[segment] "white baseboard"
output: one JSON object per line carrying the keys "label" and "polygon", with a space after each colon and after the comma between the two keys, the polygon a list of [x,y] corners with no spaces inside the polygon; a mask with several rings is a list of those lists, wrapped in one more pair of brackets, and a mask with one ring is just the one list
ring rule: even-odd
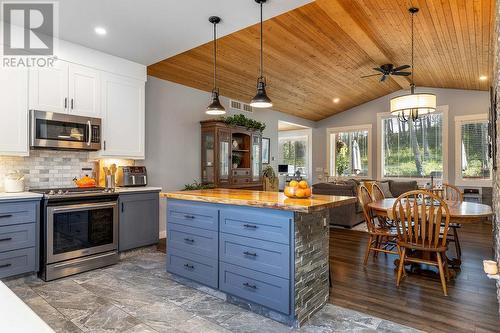
{"label": "white baseboard", "polygon": [[159,232],[159,237],[160,239],[165,238],[166,238],[166,230],[163,230]]}

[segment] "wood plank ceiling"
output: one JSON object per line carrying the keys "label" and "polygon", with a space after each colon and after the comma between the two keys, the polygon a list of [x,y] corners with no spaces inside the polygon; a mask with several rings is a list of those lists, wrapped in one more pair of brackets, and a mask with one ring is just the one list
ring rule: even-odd
{"label": "wood plank ceiling", "polygon": [[[378,77],[360,79],[362,75],[373,74],[372,68],[387,63],[401,65],[410,63],[410,19],[407,11],[411,4],[409,0],[317,0],[309,4],[266,21],[264,25],[264,49],[265,73],[268,83],[268,94],[273,101],[275,110],[312,120],[319,120],[403,88],[408,88],[409,82],[406,78],[390,79],[383,83],[378,82]],[[413,5],[421,8],[415,19],[416,41],[415,82],[417,86],[481,90],[488,90],[493,64],[494,0],[414,0]],[[218,39],[218,70],[221,95],[248,103],[255,93],[258,73],[259,45],[259,25],[255,25]],[[147,74],[209,92],[212,88],[212,44],[208,43],[149,66]],[[484,81],[478,80],[481,75],[489,77]],[[212,30],[207,21],[207,35]]]}

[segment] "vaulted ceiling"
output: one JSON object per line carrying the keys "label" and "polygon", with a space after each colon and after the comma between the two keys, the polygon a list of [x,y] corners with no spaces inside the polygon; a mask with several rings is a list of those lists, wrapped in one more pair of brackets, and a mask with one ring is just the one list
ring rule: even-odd
{"label": "vaulted ceiling", "polygon": [[[378,81],[378,77],[364,78],[360,76],[373,74],[372,68],[389,62],[397,65],[410,64],[411,37],[410,20],[408,9],[411,5],[419,7],[420,11],[415,18],[415,82],[417,86],[481,90],[488,90],[493,64],[494,0],[412,0],[349,0],[317,0],[308,4],[268,20],[264,24],[264,50],[265,72],[268,83],[268,93],[274,103],[273,109],[312,120],[319,120],[403,88],[408,88],[409,80],[403,77],[394,77],[382,83]],[[253,97],[258,73],[259,45],[259,24],[219,38],[218,67],[220,92],[224,96],[247,102]],[[211,92],[213,71],[212,43],[208,43],[159,62],[148,67],[148,73],[152,76]],[[488,76],[485,81],[478,80],[481,75]],[[206,29],[210,32],[212,27],[207,23]]]}

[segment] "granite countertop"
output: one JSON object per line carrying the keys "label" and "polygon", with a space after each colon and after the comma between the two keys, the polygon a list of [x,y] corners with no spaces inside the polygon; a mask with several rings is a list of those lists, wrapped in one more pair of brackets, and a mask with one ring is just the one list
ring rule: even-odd
{"label": "granite countertop", "polygon": [[322,210],[327,208],[331,208],[357,202],[356,197],[320,195],[313,195],[312,197],[304,199],[294,199],[288,198],[282,193],[232,189],[212,189],[210,190],[178,191],[176,192],[161,192],[160,196],[165,198],[213,203],[248,206],[275,209],[299,212],[309,213]]}
{"label": "granite countertop", "polygon": [[44,196],[42,194],[30,192],[18,192],[14,193],[0,192],[0,201],[5,200],[27,199],[40,199]]}
{"label": "granite countertop", "polygon": [[161,191],[162,189],[161,187],[143,186],[138,186],[134,187],[117,187],[115,188],[115,192],[120,193],[125,193],[140,192],[144,192]]}

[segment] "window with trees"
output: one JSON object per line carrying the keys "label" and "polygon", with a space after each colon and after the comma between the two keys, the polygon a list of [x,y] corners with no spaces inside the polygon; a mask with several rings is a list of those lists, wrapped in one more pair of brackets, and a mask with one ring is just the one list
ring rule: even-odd
{"label": "window with trees", "polygon": [[363,125],[363,126],[340,128],[332,128],[328,130],[329,136],[329,174],[335,176],[366,177],[370,176],[370,165],[369,157],[370,155],[371,125]]}
{"label": "window with trees", "polygon": [[296,171],[300,171],[301,175],[306,178],[307,178],[309,172],[308,167],[308,136],[295,136],[293,137],[280,137],[278,146],[279,160],[279,164],[284,164],[289,166],[289,174],[295,174]]}
{"label": "window with trees", "polygon": [[491,178],[491,168],[488,153],[488,128],[489,122],[486,114],[479,114],[481,115],[463,116],[455,117],[455,134],[456,138],[455,143],[456,147],[455,151],[456,159],[455,157],[456,183],[464,183],[480,185],[483,181],[490,182]]}
{"label": "window with trees", "polygon": [[421,117],[414,121],[402,122],[392,115],[382,116],[381,120],[381,155],[382,177],[387,178],[397,177],[410,178],[427,178],[431,177],[442,178],[444,170],[443,163],[444,154],[443,149],[444,112],[436,112],[431,114]]}

